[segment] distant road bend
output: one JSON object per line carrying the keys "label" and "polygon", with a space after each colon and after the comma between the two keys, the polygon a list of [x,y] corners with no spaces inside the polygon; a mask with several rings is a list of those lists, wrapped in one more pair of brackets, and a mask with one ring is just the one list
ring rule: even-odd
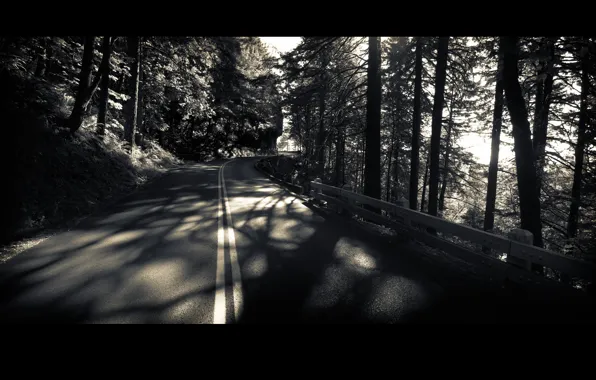
{"label": "distant road bend", "polygon": [[54,236],[0,266],[0,321],[6,323],[381,323],[408,322],[504,322],[575,321],[586,317],[583,309],[576,308],[563,297],[531,298],[525,293],[508,292],[478,277],[422,257],[407,243],[389,242],[338,218],[326,217],[302,199],[276,185],[254,169],[255,158],[240,158],[181,167],[82,222],[73,230]]}

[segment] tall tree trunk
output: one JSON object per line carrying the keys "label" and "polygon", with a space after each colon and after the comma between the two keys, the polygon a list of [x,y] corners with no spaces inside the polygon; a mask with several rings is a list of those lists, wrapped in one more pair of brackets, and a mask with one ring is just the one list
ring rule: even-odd
{"label": "tall tree trunk", "polygon": [[327,163],[324,167],[330,168],[334,167],[333,164],[333,154],[332,156],[333,148],[333,140],[331,132],[328,132],[328,134],[326,138],[327,142]]}
{"label": "tall tree trunk", "polygon": [[[544,59],[540,59],[538,62],[538,67],[536,73],[536,79],[535,83],[536,87],[535,100],[534,119],[532,133],[532,142],[535,159],[536,173],[536,190],[538,198],[540,199],[541,191],[541,168],[539,156],[541,151],[546,143],[546,130],[543,134],[542,128],[541,117],[543,116],[544,100],[544,87],[546,67],[546,63]],[[544,53],[545,47],[544,36],[540,42],[539,50],[541,57]]]}
{"label": "tall tree trunk", "polygon": [[365,175],[364,194],[373,198],[380,199],[381,187],[380,153],[381,90],[381,86],[380,65],[381,67],[380,41],[380,37],[369,37],[368,71],[367,101],[366,151],[365,157],[366,165]]}
{"label": "tall tree trunk", "polygon": [[344,181],[342,173],[343,173],[344,146],[345,142],[343,138],[343,130],[340,128],[338,128],[336,138],[336,145],[335,172],[335,186],[339,187],[343,185]]}
{"label": "tall tree trunk", "polygon": [[327,67],[327,56],[325,51],[322,56],[322,72],[320,77],[321,85],[319,92],[319,126],[316,141],[316,164],[315,168],[317,177],[323,178],[324,174],[325,160],[325,136],[326,138],[324,120],[326,104],[327,80],[326,65]]}
{"label": "tall tree trunk", "polygon": [[125,74],[124,70],[122,70],[119,75],[115,90],[116,92],[121,93],[122,93],[124,86],[125,78]]}
{"label": "tall tree trunk", "polygon": [[392,185],[392,190],[394,199],[398,200],[398,195],[399,173],[400,167],[398,163],[399,156],[400,152],[400,147],[398,143],[396,141],[396,144],[394,148],[394,155],[393,176],[395,185],[393,187]]}
{"label": "tall tree trunk", "polygon": [[554,79],[555,42],[556,38],[548,37],[542,48],[546,51],[547,59],[540,62],[539,73],[537,80],[536,106],[533,131],[533,147],[536,161],[537,181],[537,186],[536,191],[540,199],[541,193],[542,181],[545,163],[545,151],[547,139],[547,132],[552,91]]}
{"label": "tall tree trunk", "polygon": [[440,147],[440,138],[442,126],[442,117],[447,66],[447,58],[449,37],[439,37],[437,52],[437,59],[435,79],[435,90],[432,121],[432,129],[430,153],[429,193],[428,210],[429,215],[437,216],[437,204],[439,173]]}
{"label": "tall tree trunk", "polygon": [[137,120],[138,103],[139,81],[140,48],[138,36],[128,37],[128,47],[129,51],[128,53],[131,59],[131,63],[130,70],[131,74],[129,94],[130,97],[127,112],[128,113],[124,130],[124,139],[129,145],[131,154],[132,154],[134,145],[134,138]]}
{"label": "tall tree trunk", "polygon": [[[148,129],[145,120],[145,107],[144,103],[145,95],[144,87],[145,81],[145,73],[143,69],[143,65],[146,57],[146,54],[142,47],[143,40],[141,37],[139,41],[140,47],[139,46],[140,51],[139,56],[140,56],[139,69],[139,100],[138,119],[138,123],[140,126],[141,138],[140,143],[143,148],[145,144],[145,137],[148,133]],[[191,137],[194,130],[194,125],[189,129],[191,130],[190,135]],[[189,142],[191,139],[189,137]]]}
{"label": "tall tree trunk", "polygon": [[494,227],[494,215],[496,200],[498,165],[503,108],[504,103],[503,88],[503,53],[499,48],[498,59],[498,64],[496,77],[495,94],[493,113],[493,120],[491,138],[491,153],[489,166],[488,179],[485,214],[484,221],[484,231],[491,231]]}
{"label": "tall tree trunk", "polygon": [[88,90],[91,85],[91,79],[93,55],[94,48],[95,36],[86,36],[85,38],[83,55],[79,77],[79,84],[74,106],[68,121],[68,125],[72,134],[76,132],[81,126],[84,113],[84,107]]}
{"label": "tall tree trunk", "polygon": [[[360,171],[360,158],[361,154],[360,149],[360,144],[357,140],[356,145],[356,152],[355,156],[353,160],[354,165],[353,165],[355,169],[350,171],[351,175],[350,178],[352,187],[354,192],[358,192],[360,183],[359,179]],[[355,170],[355,175],[351,173],[354,173]]]}
{"label": "tall tree trunk", "polygon": [[102,49],[103,53],[101,65],[101,87],[98,116],[97,121],[97,133],[100,135],[104,135],[108,108],[109,92],[110,59],[111,51],[111,42],[109,36],[104,36]]}
{"label": "tall tree trunk", "polygon": [[586,123],[588,116],[588,106],[587,99],[589,88],[589,77],[588,73],[590,68],[589,56],[587,50],[587,45],[588,41],[584,37],[585,47],[582,46],[581,54],[583,54],[581,64],[582,73],[581,80],[580,114],[579,117],[577,143],[575,149],[575,158],[574,175],[571,196],[571,203],[567,227],[567,233],[569,238],[573,238],[576,236],[578,227],[579,211],[581,192],[582,172],[584,157],[585,145]]}
{"label": "tall tree trunk", "polygon": [[90,106],[92,98],[99,87],[100,82],[102,77],[102,69],[103,65],[100,64],[100,67],[98,71],[92,81],[92,82],[85,95],[83,103],[83,112],[85,113],[89,111]]}
{"label": "tall tree trunk", "polygon": [[393,153],[393,148],[391,148],[387,156],[387,166],[385,182],[385,200],[390,203],[390,194],[391,176],[391,172],[392,162],[391,164]]}
{"label": "tall tree trunk", "polygon": [[418,37],[416,43],[415,79],[414,90],[414,99],[413,120],[412,131],[411,154],[411,162],[409,188],[409,199],[410,209],[416,210],[417,206],[419,167],[420,128],[421,120],[421,98],[422,66],[422,42],[421,37]]}
{"label": "tall tree trunk", "polygon": [[365,184],[365,175],[366,165],[365,167],[366,161],[365,163],[366,157],[366,142],[365,138],[361,138],[360,156],[359,158],[360,164],[360,168],[359,179],[360,177],[359,189],[364,190]]}
{"label": "tall tree trunk", "polygon": [[395,117],[393,117],[392,130],[390,141],[390,148],[388,153],[387,166],[386,184],[385,188],[386,196],[386,201],[390,203],[391,195],[391,169],[392,167],[391,162],[393,155],[394,148],[395,142],[395,128],[396,130],[395,121]]}
{"label": "tall tree trunk", "polygon": [[438,206],[438,210],[442,213],[444,209],[444,204],[446,189],[447,184],[449,175],[449,158],[451,146],[451,137],[453,118],[453,109],[454,97],[453,90],[451,96],[449,115],[448,128],[446,139],[446,143],[443,170],[441,188],[439,198]]}
{"label": "tall tree trunk", "polygon": [[305,106],[305,136],[304,140],[305,146],[305,151],[307,159],[305,168],[307,176],[310,180],[311,175],[310,171],[312,156],[312,147],[310,139],[311,121],[310,105],[307,103]]}
{"label": "tall tree trunk", "polygon": [[428,179],[429,169],[429,161],[430,155],[427,155],[425,166],[425,169],[423,181],[423,185],[421,201],[420,210],[422,212],[424,212],[425,201],[426,193],[426,188]]}
{"label": "tall tree trunk", "polygon": [[341,159],[340,164],[341,162],[340,170],[341,178],[341,183],[342,185],[346,184],[346,151],[345,147],[346,143],[346,137],[343,131],[341,133]]}
{"label": "tall tree trunk", "polygon": [[[536,174],[530,127],[526,106],[518,78],[518,37],[501,37],[500,42],[503,53],[503,80],[506,102],[513,126],[512,131],[514,139],[514,147],[520,205],[521,228],[533,232],[535,246],[543,247],[540,207],[540,202],[536,192]],[[535,266],[538,271],[541,267]]]}
{"label": "tall tree trunk", "polygon": [[[534,150],[536,150],[537,141],[539,140],[534,137],[540,133],[539,130],[541,126],[540,122],[540,118],[542,114],[543,103],[544,99],[544,75],[546,68],[545,61],[541,59],[538,63],[536,74],[535,87],[536,85],[535,102],[534,114],[533,133],[534,138],[533,143]],[[544,43],[545,42],[541,41],[540,52],[543,53],[544,49]]]}

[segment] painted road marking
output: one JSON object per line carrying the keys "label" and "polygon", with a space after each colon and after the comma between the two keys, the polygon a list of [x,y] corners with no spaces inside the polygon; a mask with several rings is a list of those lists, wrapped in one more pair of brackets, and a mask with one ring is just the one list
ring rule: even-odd
{"label": "painted road marking", "polygon": [[224,213],[225,214],[227,223],[228,244],[229,248],[232,273],[234,314],[233,317],[234,322],[238,320],[242,311],[242,301],[243,296],[242,289],[240,265],[239,265],[235,239],[234,227],[226,189],[224,174],[224,168],[231,160],[221,165],[218,175],[218,230],[217,234],[218,238],[217,254],[216,287],[213,324],[226,324],[226,307],[225,288],[226,284],[225,277],[225,232],[223,224]]}
{"label": "painted road marking", "polygon": [[227,225],[228,242],[230,253],[230,259],[232,272],[234,307],[234,321],[238,320],[242,311],[243,298],[241,277],[241,273],[236,247],[234,227],[226,189],[224,172],[225,166],[234,160],[225,163],[221,169],[221,179],[223,191],[223,195]]}
{"label": "painted road marking", "polygon": [[217,216],[218,220],[218,229],[217,235],[218,239],[217,246],[216,286],[214,310],[213,323],[216,324],[225,324],[226,322],[225,282],[225,264],[224,237],[223,218],[222,195],[222,178],[221,176],[222,172],[221,167],[218,176],[218,212]]}

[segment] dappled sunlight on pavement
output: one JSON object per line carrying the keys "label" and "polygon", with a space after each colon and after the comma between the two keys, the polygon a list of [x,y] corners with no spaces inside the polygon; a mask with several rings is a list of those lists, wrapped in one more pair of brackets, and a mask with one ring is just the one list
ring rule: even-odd
{"label": "dappled sunlight on pavement", "polygon": [[[550,315],[547,308],[537,314],[522,315],[516,301],[489,282],[424,257],[409,242],[392,240],[365,230],[348,220],[315,207],[305,198],[292,194],[260,175],[253,167],[254,159],[235,159],[228,162],[223,170],[228,201],[221,202],[218,181],[222,161],[179,168],[114,205],[86,219],[73,230],[52,237],[0,267],[0,322],[172,323],[214,323],[217,314],[219,323],[385,323],[408,322],[499,322],[532,320],[537,315]],[[233,266],[236,255],[239,272]],[[225,210],[218,221],[219,209]]]}
{"label": "dappled sunlight on pavement", "polygon": [[[418,280],[408,277],[409,273],[397,271],[382,272],[380,254],[377,250],[346,226],[326,219],[307,205],[304,200],[291,194],[277,186],[254,180],[259,174],[253,171],[245,164],[237,160],[226,166],[226,176],[235,179],[227,182],[230,205],[237,233],[236,244],[243,273],[244,301],[244,311],[238,323],[330,322],[364,322],[395,321],[417,306],[410,299],[424,293],[440,294],[440,288],[433,284],[419,285]],[[367,310],[377,310],[374,316]],[[396,293],[391,297],[389,289]],[[426,295],[418,298],[426,300]]]}
{"label": "dappled sunlight on pavement", "polygon": [[214,241],[216,228],[217,186],[206,187],[202,185],[214,183],[218,171],[197,170],[180,170],[168,175],[106,210],[85,220],[75,229],[54,237],[0,267],[0,277],[2,312],[0,319],[21,322],[31,321],[108,322],[120,323],[125,322],[210,323],[211,294],[214,288]]}

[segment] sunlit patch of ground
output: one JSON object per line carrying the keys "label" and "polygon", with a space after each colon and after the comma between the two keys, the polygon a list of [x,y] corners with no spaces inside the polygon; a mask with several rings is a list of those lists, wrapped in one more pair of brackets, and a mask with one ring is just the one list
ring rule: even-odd
{"label": "sunlit patch of ground", "polygon": [[430,301],[430,296],[423,286],[408,278],[400,276],[391,275],[387,276],[383,276],[375,281],[374,289],[368,300],[365,313],[373,320],[382,323],[390,322],[397,319],[401,315],[405,313],[422,307]]}
{"label": "sunlit patch of ground", "polygon": [[340,302],[347,294],[354,284],[355,278],[345,274],[341,264],[336,263],[326,268],[319,284],[314,287],[306,303],[307,307],[320,308],[331,308]]}
{"label": "sunlit patch of ground", "polygon": [[261,277],[268,271],[268,267],[267,256],[263,253],[259,253],[251,257],[250,256],[244,265],[244,277],[248,279],[252,279]]}
{"label": "sunlit patch of ground", "polygon": [[[130,267],[123,276],[124,280],[117,289],[111,291],[105,303],[96,306],[95,312],[106,315],[106,319],[101,323],[147,323],[147,311],[153,309],[153,314],[158,313],[157,318],[154,314],[152,320],[172,322],[196,323],[196,310],[199,300],[195,297],[188,297],[189,294],[196,294],[212,285],[206,273],[192,277],[187,276],[187,267],[183,260],[173,258],[149,263],[140,267]],[[123,310],[129,310],[125,313],[118,313]]]}

